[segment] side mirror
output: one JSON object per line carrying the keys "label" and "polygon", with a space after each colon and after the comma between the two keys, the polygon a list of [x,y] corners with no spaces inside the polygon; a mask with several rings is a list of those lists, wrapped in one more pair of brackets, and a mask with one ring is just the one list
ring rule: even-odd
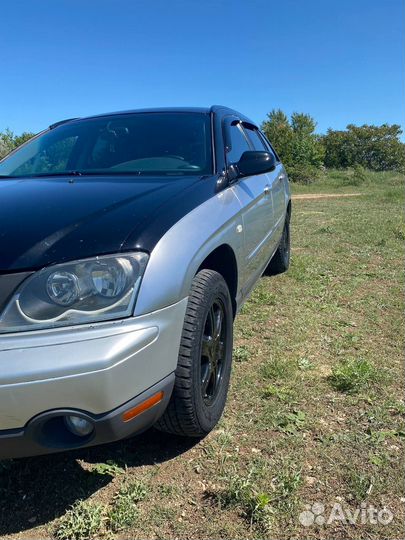
{"label": "side mirror", "polygon": [[276,161],[275,157],[272,153],[264,151],[245,151],[242,155],[239,161],[235,165],[238,172],[237,177],[243,177],[257,175],[272,171],[276,166]]}

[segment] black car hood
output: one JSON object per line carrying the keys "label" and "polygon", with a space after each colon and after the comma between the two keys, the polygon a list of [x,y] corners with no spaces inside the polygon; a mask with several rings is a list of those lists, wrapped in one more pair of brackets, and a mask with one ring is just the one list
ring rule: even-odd
{"label": "black car hood", "polygon": [[[198,177],[123,177],[91,176],[68,179],[64,177],[13,179],[0,179],[0,273],[6,273],[21,270],[40,268],[49,264],[131,249],[151,250],[157,239],[172,222],[166,216],[159,221],[166,223],[163,228],[155,225],[159,220],[158,216],[170,212],[178,219],[180,213],[188,212],[192,206],[201,202],[201,194],[195,198],[192,194],[200,191],[195,188],[202,180]],[[144,234],[149,222],[154,225],[155,235],[147,235],[150,244],[139,245],[136,239]],[[132,244],[125,242],[130,236]],[[187,198],[184,194],[192,192]]]}

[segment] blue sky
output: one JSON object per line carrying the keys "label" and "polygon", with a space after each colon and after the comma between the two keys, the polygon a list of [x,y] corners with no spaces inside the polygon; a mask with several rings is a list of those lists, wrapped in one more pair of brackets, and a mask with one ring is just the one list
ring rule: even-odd
{"label": "blue sky", "polygon": [[58,119],[140,107],[223,104],[237,109],[260,123],[271,108],[280,108],[289,114],[294,111],[306,112],[316,117],[319,133],[330,127],[341,129],[349,123],[404,123],[405,110],[404,89],[405,50],[404,43],[404,0],[74,0],[8,0],[1,7],[0,86],[0,131],[7,127],[18,133],[25,130],[37,132]]}

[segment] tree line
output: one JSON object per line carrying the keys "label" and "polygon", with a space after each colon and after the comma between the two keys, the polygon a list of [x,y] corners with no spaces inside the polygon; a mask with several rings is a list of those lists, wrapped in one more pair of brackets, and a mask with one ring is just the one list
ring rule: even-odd
{"label": "tree line", "polygon": [[357,168],[378,171],[392,170],[405,172],[405,144],[401,142],[400,137],[402,131],[400,126],[396,124],[384,124],[380,126],[370,125],[357,126],[350,123],[345,130],[337,130],[329,129],[325,135],[316,134],[316,122],[310,115],[301,113],[293,113],[290,118],[280,110],[272,110],[262,124],[262,129],[275,148],[286,167],[290,177],[294,181],[307,183],[321,175],[322,168],[334,168],[338,169]]}
{"label": "tree line", "polygon": [[3,132],[0,132],[0,159],[19,146],[34,136],[34,133],[24,132],[20,135],[15,135],[11,130],[7,129]]}
{"label": "tree line", "polygon": [[[370,125],[357,126],[350,123],[345,130],[337,130],[329,129],[325,135],[316,134],[316,122],[309,114],[299,113],[293,113],[289,118],[283,111],[274,109],[267,116],[261,127],[264,132],[275,148],[286,168],[291,180],[296,182],[309,183],[320,176],[324,168],[346,169],[350,168],[357,169],[361,168],[377,171],[395,170],[405,173],[405,144],[401,142],[400,137],[402,131],[400,126],[396,124]],[[0,159],[30,138],[35,134],[27,132],[17,136],[7,128],[4,132],[0,132]]]}

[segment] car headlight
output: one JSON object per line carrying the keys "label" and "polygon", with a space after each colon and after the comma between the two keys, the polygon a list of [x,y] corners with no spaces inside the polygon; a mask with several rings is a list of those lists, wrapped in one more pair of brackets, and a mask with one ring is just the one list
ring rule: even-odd
{"label": "car headlight", "polygon": [[132,316],[135,300],[148,259],[147,253],[138,252],[129,254],[110,255],[50,266],[35,273],[26,280],[16,292],[0,316],[0,332],[9,332],[104,321]]}

